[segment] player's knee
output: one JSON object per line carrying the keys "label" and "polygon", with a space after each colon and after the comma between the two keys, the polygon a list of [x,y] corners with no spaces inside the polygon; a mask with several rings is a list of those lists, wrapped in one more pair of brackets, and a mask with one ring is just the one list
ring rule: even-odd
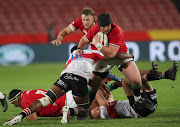
{"label": "player's knee", "polygon": [[142,84],[141,79],[142,78],[132,78],[134,79],[130,79],[130,80],[134,86],[138,86],[137,87],[141,85]]}
{"label": "player's knee", "polygon": [[49,90],[46,94],[45,96],[38,100],[41,102],[41,103],[43,107],[44,107],[52,103],[54,103],[57,98],[55,94],[52,90]]}

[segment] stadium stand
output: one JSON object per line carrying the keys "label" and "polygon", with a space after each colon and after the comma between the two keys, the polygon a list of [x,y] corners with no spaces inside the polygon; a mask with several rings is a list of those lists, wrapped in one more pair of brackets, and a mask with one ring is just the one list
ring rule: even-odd
{"label": "stadium stand", "polygon": [[[85,7],[89,7],[93,8],[97,15],[101,13],[105,12],[110,14],[114,22],[120,26],[126,32],[133,32],[131,31],[140,32],[150,30],[172,30],[176,29],[176,30],[180,29],[180,15],[176,7],[171,0],[98,0],[94,1],[82,0],[0,0],[0,7],[1,5],[0,12],[1,12],[0,17],[0,43],[4,42],[7,43],[13,40],[7,40],[6,36],[13,36],[14,42],[18,41],[15,36],[21,37],[23,35],[32,35],[27,38],[23,36],[25,38],[20,41],[26,41],[30,43],[34,42],[38,42],[47,43],[48,34],[47,29],[51,23],[55,22],[55,28],[58,32],[73,21],[75,19],[79,17],[83,8]],[[45,37],[40,39],[36,39],[41,36]],[[33,40],[29,40],[29,38],[36,38]]]}

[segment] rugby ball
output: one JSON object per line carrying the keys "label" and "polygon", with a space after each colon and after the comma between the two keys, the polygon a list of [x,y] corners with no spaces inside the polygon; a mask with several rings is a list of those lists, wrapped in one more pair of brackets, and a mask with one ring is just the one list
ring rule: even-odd
{"label": "rugby ball", "polygon": [[107,35],[100,31],[100,32],[97,33],[97,35],[101,36],[100,41],[101,44],[105,46],[109,45],[108,44],[108,39]]}

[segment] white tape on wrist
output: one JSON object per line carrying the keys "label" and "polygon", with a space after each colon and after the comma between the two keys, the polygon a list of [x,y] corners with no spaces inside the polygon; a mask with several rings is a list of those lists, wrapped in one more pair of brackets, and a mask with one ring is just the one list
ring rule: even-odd
{"label": "white tape on wrist", "polygon": [[102,44],[98,42],[99,43],[95,44],[95,47],[100,51],[102,49],[103,45]]}

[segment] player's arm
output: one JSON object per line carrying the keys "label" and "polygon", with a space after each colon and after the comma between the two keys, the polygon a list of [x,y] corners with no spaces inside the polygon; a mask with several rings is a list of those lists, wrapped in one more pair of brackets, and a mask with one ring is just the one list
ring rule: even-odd
{"label": "player's arm", "polygon": [[96,97],[95,97],[100,107],[101,106],[107,106],[108,104],[108,103],[104,95],[103,96],[103,92],[100,90],[98,90],[96,94]]}
{"label": "player's arm", "polygon": [[[117,59],[124,60],[129,58],[133,58],[134,60],[134,55],[132,53],[120,52],[118,53],[117,53],[113,59]],[[106,56],[103,56],[103,60],[108,60],[110,59]]]}
{"label": "player's arm", "polygon": [[100,40],[101,36],[100,36],[97,34],[93,37],[92,44],[94,44],[97,49],[104,55],[104,58],[102,59],[108,60],[113,59],[117,53],[119,49],[118,47],[111,45],[107,46],[107,47],[102,45],[100,42]]}
{"label": "player's arm", "polygon": [[59,32],[58,36],[56,37],[58,38],[50,42],[52,44],[57,46],[61,45],[61,41],[65,38],[65,36],[75,31],[71,29],[70,25],[66,27],[66,28]]}
{"label": "player's arm", "polygon": [[89,43],[88,38],[87,40],[86,36],[85,34],[82,38],[81,36],[80,42],[79,40],[78,48],[76,52],[76,55],[82,55],[83,53],[83,51],[82,50],[86,48]]}
{"label": "player's arm", "polygon": [[37,113],[35,111],[34,113],[26,117],[28,120],[37,120]]}
{"label": "player's arm", "polygon": [[110,94],[105,91],[103,92],[104,91],[99,89],[97,92],[95,97],[92,103],[91,104],[90,108],[89,109],[90,111],[94,108],[98,106],[107,106],[108,104],[108,103],[107,99],[111,101],[112,100],[111,96],[106,96]]}

